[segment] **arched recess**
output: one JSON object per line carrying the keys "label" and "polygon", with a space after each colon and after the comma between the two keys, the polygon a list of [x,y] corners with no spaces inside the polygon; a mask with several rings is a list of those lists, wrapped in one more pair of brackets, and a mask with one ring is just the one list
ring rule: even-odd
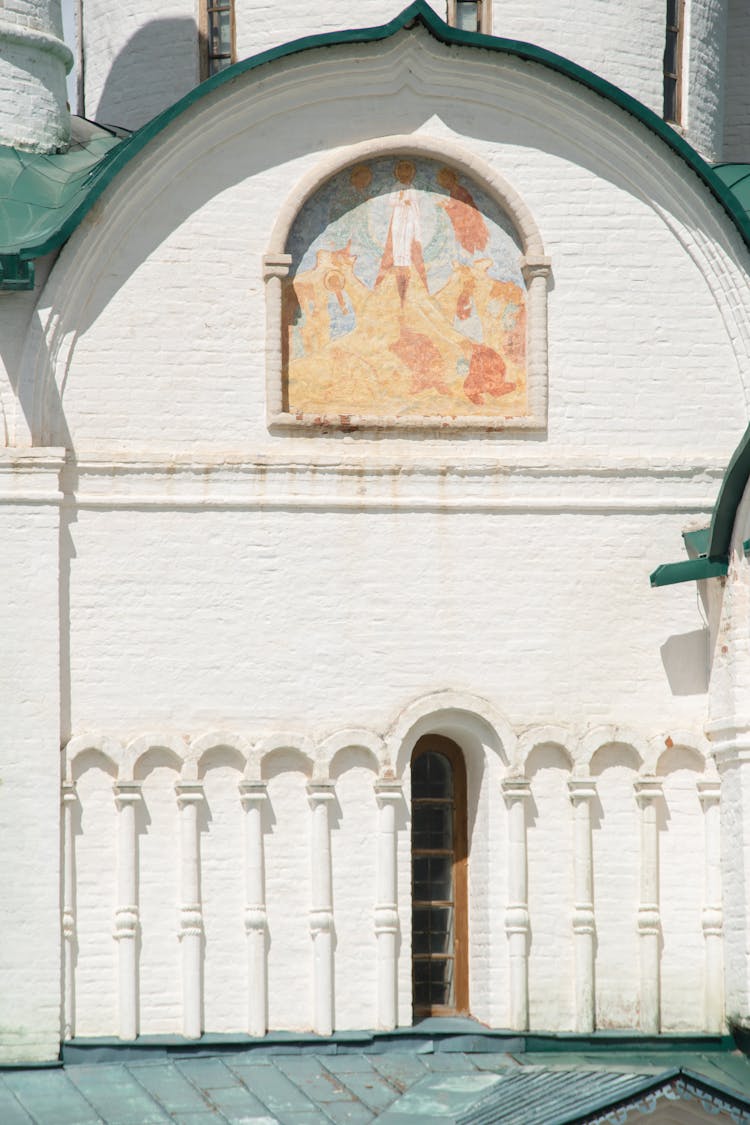
{"label": "arched recess", "polygon": [[[494,169],[454,142],[413,135],[395,135],[349,146],[325,158],[294,190],[279,213],[264,262],[267,302],[267,404],[269,425],[422,428],[540,429],[547,424],[547,278],[551,270],[536,223],[522,198]],[[383,374],[374,386],[370,377],[374,353]],[[444,233],[428,241],[430,225]],[[333,378],[338,363],[347,378]]]}
{"label": "arched recess", "polygon": [[[423,738],[440,736],[459,747],[466,774],[466,813],[468,904],[469,984],[471,1015],[495,1027],[508,1025],[508,963],[504,919],[507,896],[507,807],[501,796],[501,783],[515,752],[516,738],[506,719],[487,700],[466,693],[443,691],[418,699],[403,710],[386,738],[387,755],[396,777],[403,777],[405,798],[410,801],[410,764],[413,752]],[[402,890],[399,905],[406,940],[411,907],[410,823],[399,846],[399,886]],[[400,1023],[412,1019],[411,957],[405,940],[404,955],[400,960]]]}
{"label": "arched recess", "polygon": [[461,748],[453,741],[440,735],[424,735],[417,741],[411,761],[412,828],[412,996],[415,1021],[425,1017],[467,1014],[469,1010],[469,947],[466,770]]}

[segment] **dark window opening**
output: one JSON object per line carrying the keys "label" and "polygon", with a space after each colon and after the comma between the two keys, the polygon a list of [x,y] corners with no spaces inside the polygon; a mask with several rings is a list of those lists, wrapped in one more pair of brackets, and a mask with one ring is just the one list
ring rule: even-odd
{"label": "dark window opening", "polygon": [[236,60],[235,47],[234,0],[203,0],[201,30],[201,79],[208,78],[229,66]]}
{"label": "dark window opening", "polygon": [[678,124],[682,122],[682,69],[684,14],[684,0],[667,0],[666,36],[663,63],[663,117],[667,122]]}
{"label": "dark window opening", "polygon": [[437,735],[419,739],[412,758],[411,777],[412,824],[412,970],[414,1019],[468,1012],[468,928],[465,765],[459,747],[449,739]]}

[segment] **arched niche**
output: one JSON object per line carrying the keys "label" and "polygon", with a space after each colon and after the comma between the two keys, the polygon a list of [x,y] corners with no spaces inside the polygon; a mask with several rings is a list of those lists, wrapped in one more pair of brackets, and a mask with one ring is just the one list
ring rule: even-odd
{"label": "arched niche", "polygon": [[494,170],[455,144],[413,136],[388,138],[351,147],[324,161],[295,190],[281,210],[266,257],[268,421],[271,426],[398,428],[540,429],[547,424],[547,281],[549,266],[535,222],[521,198]]}

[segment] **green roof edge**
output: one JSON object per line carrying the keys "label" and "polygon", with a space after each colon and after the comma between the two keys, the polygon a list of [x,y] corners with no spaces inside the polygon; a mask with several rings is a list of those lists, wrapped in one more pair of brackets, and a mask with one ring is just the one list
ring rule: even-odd
{"label": "green roof edge", "polygon": [[416,23],[421,23],[438,40],[449,46],[466,46],[493,50],[546,66],[583,85],[628,112],[666,143],[706,185],[731,218],[746,243],[750,248],[750,220],[730,190],[694,149],[655,113],[629,94],[585,68],[543,48],[521,41],[501,38],[452,28],[440,18],[425,0],[415,0],[389,23],[368,28],[343,30],[304,37],[267,50],[233,65],[203,82],[148,122],[110,152],[91,173],[89,190],[84,198],[53,233],[41,241],[18,247],[14,252],[23,261],[51,252],[67,240],[108,185],[130,160],[173,121],[199,100],[244,74],[263,65],[307,50],[353,43],[368,43],[386,39]]}
{"label": "green roof edge", "polygon": [[734,453],[724,474],[721,486],[714,508],[711,521],[709,555],[729,557],[729,553],[737,509],[740,503],[750,476],[750,426],[749,424]]}
{"label": "green roof edge", "polygon": [[717,558],[701,557],[658,566],[650,575],[650,583],[652,587],[660,587],[690,581],[697,581],[726,575],[728,571],[728,558]]}
{"label": "green roof edge", "polygon": [[[750,478],[750,425],[748,425],[727,466],[713,510],[705,555],[701,557],[658,566],[650,575],[651,586],[656,587],[720,576],[727,574],[731,541],[738,508]],[[684,540],[689,543],[689,536],[700,536],[706,533],[683,533]],[[745,540],[742,546],[746,554],[750,554],[750,540]]]}

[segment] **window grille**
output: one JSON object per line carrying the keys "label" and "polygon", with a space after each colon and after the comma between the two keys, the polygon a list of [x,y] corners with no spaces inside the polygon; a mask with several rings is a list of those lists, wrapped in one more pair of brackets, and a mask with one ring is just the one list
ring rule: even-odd
{"label": "window grille", "polygon": [[201,41],[201,80],[208,78],[229,66],[236,60],[234,6],[233,0],[202,0]]}

